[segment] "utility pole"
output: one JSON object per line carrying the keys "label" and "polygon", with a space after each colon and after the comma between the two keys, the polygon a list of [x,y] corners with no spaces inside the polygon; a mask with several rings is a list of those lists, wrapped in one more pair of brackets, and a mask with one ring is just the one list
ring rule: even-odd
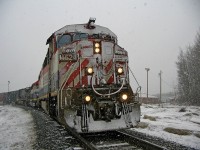
{"label": "utility pole", "polygon": [[160,104],[158,105],[161,105],[162,100],[161,102],[162,96],[162,84],[161,86],[162,82],[161,83],[162,79],[162,73],[161,69],[159,74],[160,78],[160,98],[159,102]]}
{"label": "utility pole", "polygon": [[7,100],[8,98],[7,102],[8,104],[10,100],[9,99],[9,89],[10,81],[8,81],[8,91]]}
{"label": "utility pole", "polygon": [[145,69],[147,72],[147,103],[148,101],[148,70],[149,72],[150,68],[145,68]]}

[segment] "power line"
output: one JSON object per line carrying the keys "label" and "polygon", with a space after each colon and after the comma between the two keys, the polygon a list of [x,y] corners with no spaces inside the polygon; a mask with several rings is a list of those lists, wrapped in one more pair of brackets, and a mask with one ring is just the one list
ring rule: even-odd
{"label": "power line", "polygon": [[141,87],[139,84],[139,83],[136,78],[129,66],[128,67],[129,69],[136,82],[139,88],[140,87]]}
{"label": "power line", "polygon": [[171,88],[173,88],[173,86],[167,82],[168,81],[163,80],[163,77],[162,80],[165,84],[166,85]]}

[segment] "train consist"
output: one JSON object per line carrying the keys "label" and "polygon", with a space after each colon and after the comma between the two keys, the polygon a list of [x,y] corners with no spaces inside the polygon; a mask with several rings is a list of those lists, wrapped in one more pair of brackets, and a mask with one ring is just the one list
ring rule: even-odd
{"label": "train consist", "polygon": [[30,92],[31,88],[30,87],[26,87],[28,88],[24,88],[19,90],[9,92],[1,93],[0,94],[0,105],[7,104],[17,104],[27,106],[34,106],[30,104],[33,104],[31,103],[30,102]]}
{"label": "train consist", "polygon": [[[95,19],[91,18],[88,23],[82,24],[68,25],[56,31],[47,39],[47,43],[49,46],[37,81],[29,88],[22,89],[21,94],[25,95],[22,101],[16,98],[17,102],[37,107],[42,107],[44,111],[62,123],[65,122],[72,128],[73,128],[78,132],[93,132],[105,130],[112,130],[124,128],[129,128],[135,126],[140,120],[140,105],[137,99],[137,93],[134,93],[130,85],[129,72],[128,55],[127,51],[120,47],[117,42],[117,36],[109,29],[95,24]],[[18,96],[21,90],[18,90],[16,95]],[[22,91],[29,93],[27,94],[23,93]]]}

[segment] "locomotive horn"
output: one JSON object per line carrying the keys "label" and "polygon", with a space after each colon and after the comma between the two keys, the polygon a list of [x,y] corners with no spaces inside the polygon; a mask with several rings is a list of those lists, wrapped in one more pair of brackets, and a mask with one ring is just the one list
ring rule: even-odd
{"label": "locomotive horn", "polygon": [[87,24],[86,28],[89,29],[94,29],[95,27],[94,22],[95,24],[96,18],[92,18],[91,16]]}

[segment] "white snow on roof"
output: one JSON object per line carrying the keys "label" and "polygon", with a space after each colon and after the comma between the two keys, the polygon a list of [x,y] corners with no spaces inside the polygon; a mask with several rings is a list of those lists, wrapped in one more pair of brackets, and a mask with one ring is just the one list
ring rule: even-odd
{"label": "white snow on roof", "polygon": [[[194,135],[195,133],[199,133],[200,135],[200,107],[194,106],[186,106],[188,107],[182,106],[178,106],[166,104],[162,107],[157,105],[145,105],[145,104],[141,106],[141,114],[142,114],[141,118],[141,122],[144,122],[149,124],[147,128],[141,129],[143,128],[138,128],[134,129],[134,130],[147,134],[165,139],[169,141],[175,142],[186,146],[198,149],[200,149],[200,138],[199,138]],[[185,135],[183,136],[166,132],[163,129],[167,127],[172,127],[178,129],[184,129],[191,130],[192,134],[190,135]],[[144,115],[152,116],[156,118],[156,121],[151,121],[148,119],[143,119]],[[186,112],[179,112],[179,110],[184,107],[186,108]]]}
{"label": "white snow on roof", "polygon": [[33,120],[31,114],[19,108],[14,107],[10,106],[0,106],[0,150],[9,150],[13,149],[18,150],[24,149],[29,150],[33,148],[31,147],[35,140]]}
{"label": "white snow on roof", "polygon": [[75,32],[88,33],[89,35],[96,34],[107,34],[111,36],[116,38],[117,40],[117,36],[109,29],[105,27],[97,25],[96,24],[94,29],[88,29],[84,26],[86,26],[86,24],[76,24],[74,25],[67,25],[62,28],[58,30],[54,33],[55,35],[62,34],[68,32]]}

